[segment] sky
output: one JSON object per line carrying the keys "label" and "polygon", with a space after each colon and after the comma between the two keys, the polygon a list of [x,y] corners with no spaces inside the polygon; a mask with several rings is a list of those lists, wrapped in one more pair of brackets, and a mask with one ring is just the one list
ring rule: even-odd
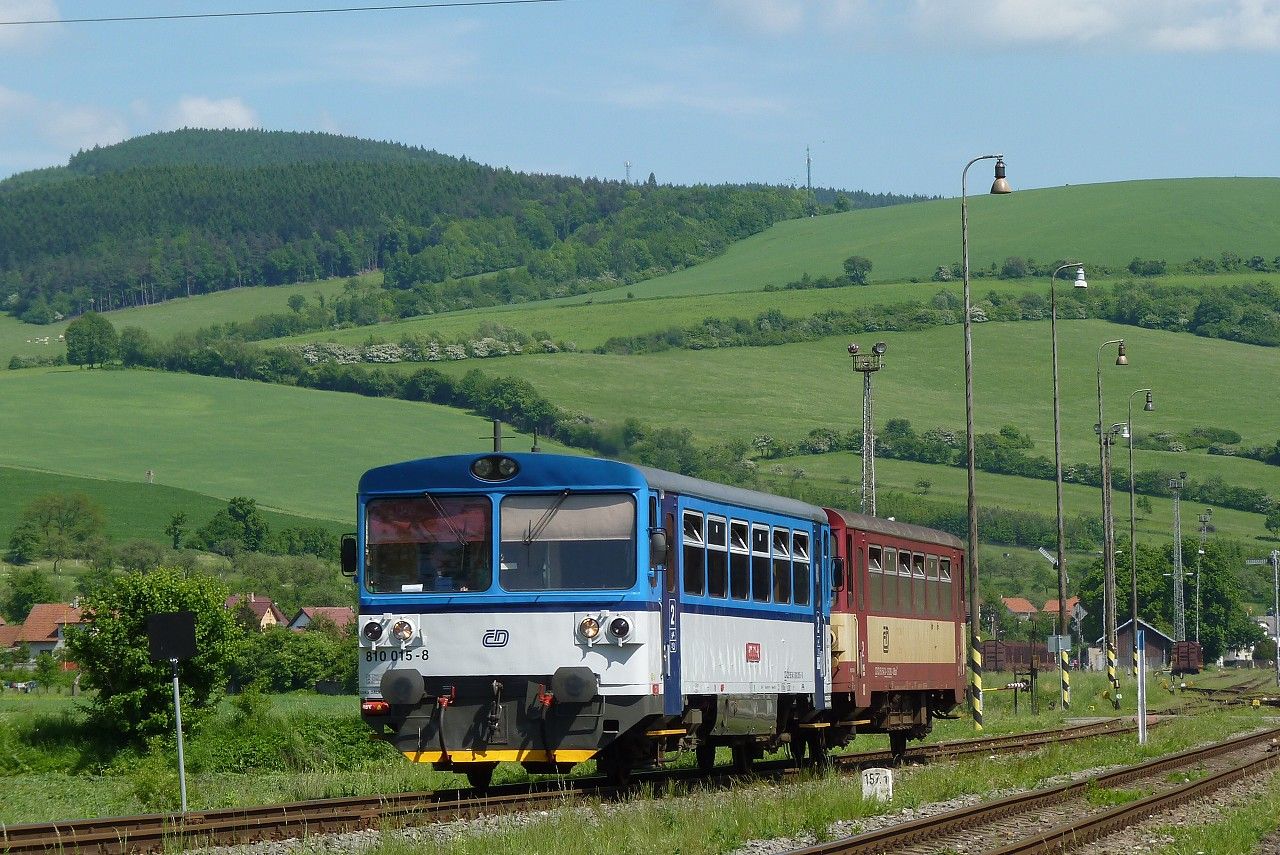
{"label": "sky", "polygon": [[[526,3],[170,20],[0,25],[0,176],[65,163],[74,152],[157,131],[188,127],[323,131],[418,146],[522,171],[622,179],[643,180],[652,172],[660,183],[758,182],[805,185],[807,147],[815,186],[957,197],[965,164],[975,156],[1004,153],[1015,189],[1153,178],[1280,175],[1280,0],[538,0]],[[403,0],[0,0],[0,22],[127,16],[255,12],[407,5]],[[969,171],[970,191],[991,179],[988,163]]]}

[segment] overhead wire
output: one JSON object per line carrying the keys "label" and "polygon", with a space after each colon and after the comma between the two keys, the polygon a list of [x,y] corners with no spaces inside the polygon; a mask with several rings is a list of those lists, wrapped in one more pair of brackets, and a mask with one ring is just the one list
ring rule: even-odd
{"label": "overhead wire", "polygon": [[260,10],[256,11],[218,12],[77,18],[39,19],[8,21],[0,21],[0,26],[96,23],[203,19],[257,17],[410,10],[497,6],[530,5],[569,2],[569,0],[441,0],[441,2],[387,4],[324,8]]}

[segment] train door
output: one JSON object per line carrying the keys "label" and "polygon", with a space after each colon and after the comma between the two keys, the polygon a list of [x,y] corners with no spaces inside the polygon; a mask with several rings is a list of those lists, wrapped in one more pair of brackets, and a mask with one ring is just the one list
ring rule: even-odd
{"label": "train door", "polygon": [[844,561],[843,583],[834,593],[831,617],[832,657],[832,674],[833,692],[853,692],[853,679],[855,675],[859,640],[855,593],[861,586],[855,548],[853,530],[837,525],[832,530],[835,551]]}
{"label": "train door", "polygon": [[664,569],[661,597],[662,607],[663,657],[663,682],[664,714],[669,715],[680,715],[685,710],[681,683],[680,642],[680,606],[679,602],[681,553],[680,541],[681,532],[677,496],[665,493],[661,501],[663,526],[667,533],[668,555]]}

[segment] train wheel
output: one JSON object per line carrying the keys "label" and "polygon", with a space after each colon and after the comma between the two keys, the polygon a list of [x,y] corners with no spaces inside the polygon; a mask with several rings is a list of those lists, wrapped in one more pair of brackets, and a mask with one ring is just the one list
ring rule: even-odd
{"label": "train wheel", "polygon": [[497,763],[482,763],[480,764],[473,764],[468,767],[465,773],[469,783],[474,789],[485,789],[490,786]]}
{"label": "train wheel", "polygon": [[805,738],[809,757],[809,764],[824,770],[830,763],[829,752],[824,730],[815,730]]}
{"label": "train wheel", "polygon": [[703,771],[709,771],[714,768],[716,759],[716,747],[712,744],[708,742],[700,742],[695,748],[695,755],[698,768]]}
{"label": "train wheel", "polygon": [[889,735],[890,737],[890,746],[892,758],[892,764],[897,767],[904,762],[908,737],[907,731],[891,731]]}

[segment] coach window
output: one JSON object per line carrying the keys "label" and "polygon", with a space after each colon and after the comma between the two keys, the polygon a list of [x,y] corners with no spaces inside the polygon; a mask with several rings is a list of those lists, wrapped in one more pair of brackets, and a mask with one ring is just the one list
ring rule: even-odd
{"label": "coach window", "polygon": [[868,574],[870,589],[870,603],[872,609],[882,609],[884,605],[884,596],[885,582],[883,574],[883,551],[881,546],[872,544],[868,546]]}
{"label": "coach window", "polygon": [[791,602],[791,571],[790,530],[775,527],[772,534],[772,561],[774,592],[774,602],[785,604]]}
{"label": "coach window", "polygon": [[951,559],[947,557],[940,557],[939,562],[939,595],[942,606],[942,613],[949,616],[953,609],[953,595],[951,565]]}
{"label": "coach window", "polygon": [[926,561],[926,569],[928,596],[927,598],[929,615],[934,616],[939,616],[943,614],[940,598],[940,586],[938,582],[938,557],[933,555],[928,555]]}
{"label": "coach window", "polygon": [[896,571],[897,553],[895,549],[884,548],[884,587],[882,608],[888,610],[897,608],[898,586],[898,581],[896,577]]}
{"label": "coach window", "polygon": [[928,605],[924,554],[912,553],[912,563],[913,611],[917,614],[928,614]]}
{"label": "coach window", "polygon": [[730,593],[732,598],[743,600],[750,599],[751,593],[749,528],[748,523],[734,519],[730,524]]}
{"label": "coach window", "polygon": [[727,596],[728,576],[727,528],[725,519],[720,517],[707,516],[707,592],[709,596],[723,598]]}
{"label": "coach window", "polygon": [[800,532],[794,532],[792,540],[793,562],[793,582],[792,586],[794,602],[798,605],[808,605],[810,601],[811,578],[810,573],[809,540],[808,535]]}
{"label": "coach window", "polygon": [[752,589],[753,599],[758,602],[769,602],[771,598],[771,579],[770,536],[768,526],[752,526]]}
{"label": "coach window", "polygon": [[683,549],[682,553],[683,589],[686,594],[701,595],[705,592],[705,567],[706,545],[703,529],[703,518],[701,514],[693,511],[685,511],[683,517]]}

